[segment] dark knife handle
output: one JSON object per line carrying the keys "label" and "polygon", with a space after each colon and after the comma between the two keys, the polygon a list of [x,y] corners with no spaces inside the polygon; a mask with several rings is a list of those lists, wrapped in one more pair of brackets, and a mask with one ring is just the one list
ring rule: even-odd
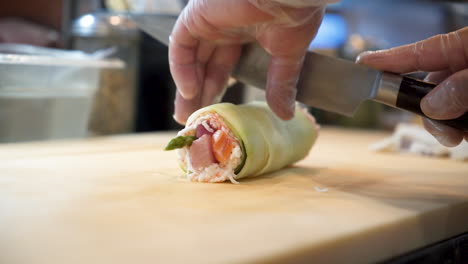
{"label": "dark knife handle", "polygon": [[419,80],[408,77],[403,77],[398,94],[396,105],[397,107],[414,113],[432,120],[466,132],[468,132],[468,112],[462,116],[455,119],[445,120],[435,120],[428,117],[422,112],[420,105],[422,98],[435,88],[436,84],[424,82]]}

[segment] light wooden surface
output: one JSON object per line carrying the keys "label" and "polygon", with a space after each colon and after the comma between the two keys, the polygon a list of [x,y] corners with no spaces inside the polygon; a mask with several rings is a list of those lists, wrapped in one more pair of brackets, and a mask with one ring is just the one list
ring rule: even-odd
{"label": "light wooden surface", "polygon": [[[161,134],[94,139],[85,141],[7,145],[0,147],[0,263],[16,264],[95,263],[265,263],[372,263],[468,231],[468,164],[454,161],[410,156],[371,153],[367,149],[369,144],[383,138],[386,134],[328,129],[324,129],[321,133],[318,143],[308,158],[295,166],[263,177],[242,181],[240,185],[188,183],[182,177],[173,152],[165,152],[161,150],[172,134]],[[328,192],[318,192],[315,187],[328,188]]]}

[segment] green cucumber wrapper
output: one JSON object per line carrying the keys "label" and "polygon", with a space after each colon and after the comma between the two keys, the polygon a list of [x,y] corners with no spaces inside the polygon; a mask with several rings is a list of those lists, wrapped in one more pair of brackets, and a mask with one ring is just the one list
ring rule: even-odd
{"label": "green cucumber wrapper", "polygon": [[244,105],[235,105],[228,103],[215,104],[201,109],[193,113],[188,119],[187,124],[191,124],[198,118],[210,112],[214,112],[221,116],[226,124],[240,142],[243,147],[243,158],[245,161],[243,165],[237,173],[236,179],[255,176],[278,170],[284,167],[294,163],[306,157],[317,138],[318,132],[318,126],[297,106],[295,116],[292,120],[284,121],[279,118],[271,111],[266,103],[262,102],[252,102]]}

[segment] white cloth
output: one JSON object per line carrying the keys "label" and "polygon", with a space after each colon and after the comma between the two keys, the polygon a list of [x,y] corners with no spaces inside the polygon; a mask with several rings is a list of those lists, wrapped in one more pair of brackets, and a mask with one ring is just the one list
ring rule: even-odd
{"label": "white cloth", "polygon": [[386,152],[409,153],[426,156],[447,157],[455,160],[468,161],[468,142],[464,141],[458,146],[453,148],[449,148],[442,145],[429,133],[421,126],[409,124],[399,124],[392,136],[370,146],[371,150],[381,152]]}

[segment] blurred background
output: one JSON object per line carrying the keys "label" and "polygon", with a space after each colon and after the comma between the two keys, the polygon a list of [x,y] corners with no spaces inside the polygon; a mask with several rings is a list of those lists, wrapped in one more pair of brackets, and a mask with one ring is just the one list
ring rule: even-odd
{"label": "blurred background", "polygon": [[[135,133],[171,130],[180,128],[172,119],[175,88],[169,72],[167,47],[142,32],[129,18],[128,13],[139,12],[177,15],[186,4],[185,0],[22,0],[9,1],[5,0],[0,2],[0,142],[14,142]],[[468,3],[452,1],[354,0],[344,0],[338,4],[330,5],[318,35],[309,48],[318,52],[352,60],[362,51],[388,48],[421,40],[436,34],[452,31],[468,25]],[[366,101],[353,119],[340,116],[315,109],[310,109],[322,124],[371,129],[392,129],[398,122],[415,122],[415,118],[409,114]],[[235,82],[228,90],[223,101],[240,103],[263,98],[262,91]],[[415,77],[424,78],[424,73],[414,73]]]}

